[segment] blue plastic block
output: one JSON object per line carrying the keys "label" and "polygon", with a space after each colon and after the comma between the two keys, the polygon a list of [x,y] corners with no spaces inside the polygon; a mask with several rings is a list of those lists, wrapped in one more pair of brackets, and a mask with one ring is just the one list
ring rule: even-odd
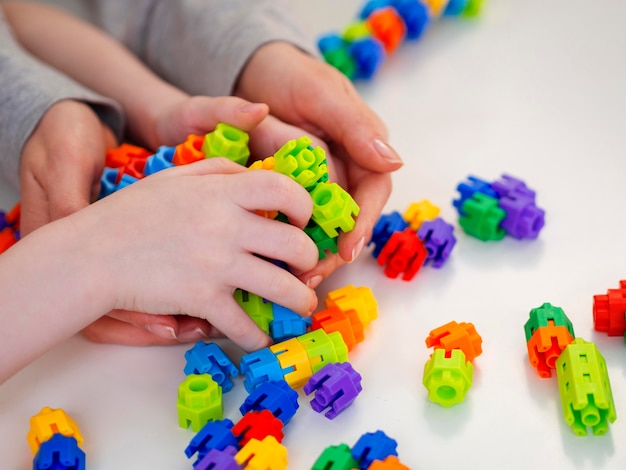
{"label": "blue plastic block", "polygon": [[354,61],[356,66],[355,79],[370,79],[380,67],[384,61],[386,56],[385,50],[383,44],[377,39],[372,37],[369,37],[354,41],[348,46],[348,52]]}
{"label": "blue plastic block", "polygon": [[498,193],[492,188],[490,183],[473,176],[469,176],[467,182],[462,182],[456,187],[460,194],[460,198],[453,201],[453,205],[461,216],[467,215],[463,212],[462,207],[465,201],[473,197],[474,193],[478,192],[497,199],[499,198]]}
{"label": "blue plastic block", "polygon": [[119,168],[115,168],[105,167],[102,174],[100,182],[100,192],[98,198],[99,200],[111,194],[116,191],[117,187],[116,181],[120,170]]}
{"label": "blue plastic block", "polygon": [[391,3],[403,20],[406,27],[406,36],[407,40],[415,40],[420,38],[430,23],[431,19],[426,1],[410,0],[392,0]]}
{"label": "blue plastic block", "polygon": [[284,379],[284,374],[277,358],[269,348],[264,348],[243,356],[240,362],[240,373],[245,376],[244,383],[246,390],[250,393],[260,385],[268,381],[278,381]]}
{"label": "blue plastic block", "polygon": [[318,41],[318,49],[322,55],[332,51],[344,49],[346,46],[346,42],[339,34],[333,33],[321,37]]}
{"label": "blue plastic block", "polygon": [[273,312],[273,319],[270,325],[270,334],[274,342],[278,343],[297,336],[300,336],[306,333],[311,323],[311,318],[305,318],[301,316],[289,309],[273,302],[272,306]]}
{"label": "blue plastic block", "polygon": [[299,407],[298,400],[298,394],[294,389],[289,386],[285,380],[266,382],[258,386],[246,399],[240,407],[241,414],[244,415],[251,410],[258,411],[265,409],[269,410],[275,417],[279,419],[286,425],[295,414]]}
{"label": "blue plastic block", "polygon": [[183,372],[187,375],[194,374],[208,374],[221,386],[224,393],[230,391],[233,387],[233,382],[230,377],[236,377],[239,371],[233,362],[220,347],[217,343],[206,343],[199,341],[190,349],[185,353],[186,365]]}
{"label": "blue plastic block", "polygon": [[175,147],[160,146],[155,154],[147,158],[143,172],[146,177],[150,175],[171,167],[176,165],[172,162],[175,152]]}
{"label": "blue plastic block", "polygon": [[382,214],[373,228],[372,237],[368,244],[368,245],[373,243],[375,247],[372,253],[373,257],[377,258],[385,245],[394,232],[400,232],[404,230],[408,227],[408,224],[400,213],[396,211],[389,214]]}
{"label": "blue plastic block", "polygon": [[124,188],[138,181],[138,178],[136,178],[127,174],[122,174],[122,176],[116,187],[116,191]]}
{"label": "blue plastic block", "polygon": [[85,470],[85,454],[79,447],[75,438],[70,436],[66,436],[56,433],[49,440],[42,442],[33,462],[33,470]]}
{"label": "blue plastic block", "polygon": [[4,230],[6,228],[10,227],[10,225],[6,219],[6,214],[5,212],[0,210],[0,231]]}
{"label": "blue plastic block", "polygon": [[384,8],[392,5],[393,2],[390,0],[369,0],[363,7],[358,15],[360,19],[364,20],[368,18],[372,12],[378,9]]}
{"label": "blue plastic block", "polygon": [[185,450],[185,455],[189,458],[198,453],[194,467],[213,449],[221,451],[230,446],[237,448],[239,444],[237,439],[232,432],[233,422],[227,418],[222,420],[210,421],[206,423],[198,433],[194,436]]}
{"label": "blue plastic block", "polygon": [[235,456],[238,451],[236,447],[228,447],[223,450],[212,449],[199,461],[193,466],[194,470],[241,470],[243,467],[237,463]]}
{"label": "blue plastic block", "polygon": [[368,469],[374,460],[383,460],[391,455],[398,456],[397,449],[397,442],[393,439],[389,437],[382,431],[379,430],[373,433],[367,433],[361,436],[357,442],[353,447],[351,452],[353,457],[359,464],[359,468],[364,469]]}
{"label": "blue plastic block", "polygon": [[449,1],[444,11],[444,15],[451,16],[457,16],[461,15],[467,6],[470,0],[449,0]]}

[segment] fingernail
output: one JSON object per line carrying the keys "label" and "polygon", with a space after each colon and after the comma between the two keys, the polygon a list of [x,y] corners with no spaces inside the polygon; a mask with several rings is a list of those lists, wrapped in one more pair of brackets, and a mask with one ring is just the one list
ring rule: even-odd
{"label": "fingernail", "polygon": [[240,106],[240,112],[245,113],[251,113],[256,111],[265,106],[264,104],[260,103],[246,103]]}
{"label": "fingernail", "polygon": [[394,149],[388,144],[382,140],[377,137],[374,141],[374,147],[381,157],[391,163],[404,163],[400,157]]}
{"label": "fingernail", "polygon": [[318,303],[318,301],[317,296],[314,296],[311,302],[311,304],[308,312],[306,313],[311,314],[316,310]]}
{"label": "fingernail", "polygon": [[306,285],[311,288],[314,289],[321,283],[323,279],[323,275],[314,275],[306,281]]}
{"label": "fingernail", "polygon": [[358,257],[362,250],[364,246],[365,238],[361,237],[357,243],[353,248],[352,253],[352,257],[350,262],[352,262]]}
{"label": "fingernail", "polygon": [[208,335],[199,327],[197,327],[192,330],[188,331],[183,331],[179,332],[178,339],[181,342],[192,342],[202,340],[208,338]]}
{"label": "fingernail", "polygon": [[162,338],[169,339],[178,339],[174,329],[172,327],[159,324],[151,324],[153,325],[148,325],[144,328],[151,333]]}

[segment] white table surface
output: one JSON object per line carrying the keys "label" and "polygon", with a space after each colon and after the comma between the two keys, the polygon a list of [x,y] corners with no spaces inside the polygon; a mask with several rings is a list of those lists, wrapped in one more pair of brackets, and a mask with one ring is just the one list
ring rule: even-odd
{"label": "white table surface", "polygon": [[[537,204],[546,210],[547,224],[537,241],[481,242],[456,230],[458,242],[447,265],[441,271],[425,267],[412,282],[387,279],[368,252],[323,284],[319,295],[347,284],[370,287],[377,298],[380,316],[367,328],[365,341],[352,350],[350,360],[363,377],[363,391],[352,407],[331,422],[313,411],[301,392],[299,412],[284,429],[291,469],[308,469],[325,447],[343,442],[352,446],[362,434],[380,429],[397,440],[400,460],[415,469],[481,468],[534,469],[626,468],[626,347],[622,338],[593,332],[592,296],[616,287],[625,274],[624,178],[626,174],[626,0],[491,0],[479,20],[446,20],[436,25],[417,43],[404,45],[383,67],[371,82],[358,84],[363,97],[387,122],[393,143],[407,163],[394,177],[395,188],[386,209],[403,211],[409,203],[427,198],[441,207],[443,218],[456,224],[458,219],[451,204],[457,184],[471,174],[492,181],[505,172],[519,177],[537,192]],[[32,458],[25,439],[29,418],[44,406],[62,407],[77,421],[83,433],[89,469],[191,469],[183,451],[194,432],[178,428],[175,401],[188,346],[140,348],[93,344],[78,336],[46,354],[0,387],[0,467],[12,470],[32,469]],[[606,436],[576,437],[563,418],[556,377],[541,380],[528,363],[523,326],[530,310],[547,301],[563,308],[573,323],[577,336],[595,342],[607,361],[618,417]],[[473,322],[483,339],[483,354],[476,359],[473,385],[462,404],[446,409],[430,402],[421,382],[423,367],[430,354],[423,341],[431,330],[451,320]],[[297,1],[315,34],[346,26],[362,4],[357,1]],[[224,396],[225,416],[238,421],[239,407],[246,395],[240,377],[233,391]],[[17,196],[3,187],[0,207],[10,208]],[[240,353],[226,342],[223,347],[237,359]]]}

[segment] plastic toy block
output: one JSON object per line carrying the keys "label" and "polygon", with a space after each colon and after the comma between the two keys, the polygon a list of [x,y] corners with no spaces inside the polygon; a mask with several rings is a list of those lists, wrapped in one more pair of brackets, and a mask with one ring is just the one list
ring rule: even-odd
{"label": "plastic toy block", "polygon": [[[370,288],[364,286],[356,287],[353,285],[347,285],[343,287],[329,292],[325,299],[326,308],[337,307],[350,317],[352,322],[351,314],[355,313],[365,329],[374,319],[378,318],[378,309],[377,302]],[[355,323],[353,320],[352,325],[356,335]]]}
{"label": "plastic toy block", "polygon": [[431,221],[437,218],[440,212],[440,208],[426,199],[419,202],[410,204],[402,216],[412,230],[417,231],[425,221]]}
{"label": "plastic toy block", "polygon": [[375,247],[372,253],[373,257],[377,258],[385,245],[393,233],[397,232],[401,232],[407,228],[408,224],[402,215],[399,212],[395,211],[388,214],[381,215],[373,228],[372,237],[368,245],[373,243]]}
{"label": "plastic toy block", "polygon": [[119,168],[111,168],[105,167],[103,173],[100,179],[100,191],[97,199],[101,199],[111,194],[117,190],[117,183],[122,174]]}
{"label": "plastic toy block", "polygon": [[537,329],[541,327],[545,327],[550,325],[561,326],[565,326],[568,330],[571,336],[575,337],[573,326],[571,322],[565,313],[562,308],[558,307],[546,302],[539,307],[531,309],[529,313],[529,320],[525,323],[524,328],[527,343],[534,334]]}
{"label": "plastic toy block", "polygon": [[383,44],[387,54],[393,53],[402,43],[406,35],[406,28],[403,19],[394,8],[390,7],[374,10],[368,17],[366,21],[371,31],[373,36],[380,40]]}
{"label": "plastic toy block", "polygon": [[463,12],[463,16],[471,17],[476,16],[480,14],[482,10],[483,0],[469,0],[467,5],[464,11]]}
{"label": "plastic toy block", "polygon": [[235,460],[241,465],[245,465],[245,470],[285,470],[288,464],[287,453],[287,448],[278,442],[274,436],[269,435],[262,440],[252,439],[235,455]]}
{"label": "plastic toy block", "polygon": [[351,453],[353,457],[359,464],[359,468],[364,469],[368,469],[374,460],[383,460],[389,456],[397,456],[397,442],[393,439],[388,437],[383,431],[379,430],[375,432],[363,434],[352,448]]}
{"label": "plastic toy block", "polygon": [[591,428],[594,435],[604,435],[608,431],[609,423],[613,423],[616,418],[616,413],[607,369],[604,358],[594,343],[588,342],[581,338],[576,338],[565,349],[556,362],[556,371],[565,420],[572,428],[575,434],[581,436],[587,435],[587,429]]}
{"label": "plastic toy block", "polygon": [[281,342],[306,333],[311,322],[311,318],[304,318],[291,310],[278,304],[274,303],[272,305],[273,319],[269,326],[270,331],[270,335],[275,342]]}
{"label": "plastic toy block", "polygon": [[504,197],[524,197],[529,198],[534,202],[536,195],[535,191],[527,187],[526,183],[522,180],[507,174],[502,174],[500,179],[495,181],[490,184],[491,188],[496,192],[498,200]]}
{"label": "plastic toy block", "polygon": [[235,456],[238,451],[238,448],[230,446],[223,450],[212,449],[199,461],[193,467],[194,470],[242,470],[243,467],[235,460]]}
{"label": "plastic toy block", "polygon": [[479,356],[482,352],[482,339],[471,322],[469,323],[452,321],[431,331],[426,340],[427,347],[432,347],[449,351],[456,349],[462,350],[464,354],[465,360],[472,362],[475,357]]}
{"label": "plastic toy block", "polygon": [[248,134],[244,131],[225,123],[218,123],[213,132],[206,134],[201,148],[203,153],[206,158],[219,157],[224,157],[229,159],[234,162],[245,166],[249,157],[250,153],[248,146],[249,138]]}
{"label": "plastic toy block", "polygon": [[351,470],[358,467],[358,463],[352,456],[350,447],[347,444],[343,443],[342,444],[330,446],[325,449],[316,460],[312,467],[312,470]]}
{"label": "plastic toy block", "polygon": [[6,219],[6,214],[4,211],[0,210],[0,231],[1,231],[7,228],[12,228],[8,221]]}
{"label": "plastic toy block", "polygon": [[61,434],[54,434],[49,440],[42,442],[33,462],[33,470],[85,470],[85,464],[86,458],[85,454],[78,445],[77,440],[73,437],[64,436]]}
{"label": "plastic toy block", "polygon": [[593,312],[594,328],[596,331],[605,332],[610,336],[617,336],[626,334],[626,280],[620,280],[620,289],[608,289],[607,294],[601,295],[594,295],[593,300]]}
{"label": "plastic toy block", "polygon": [[304,229],[304,232],[314,241],[318,249],[319,254],[318,259],[322,259],[326,258],[328,252],[334,254],[338,253],[337,238],[328,236],[321,227],[311,220]]}
{"label": "plastic toy block", "polygon": [[14,230],[10,226],[0,231],[0,253],[1,253],[7,250],[17,242]]}
{"label": "plastic toy block", "polygon": [[470,0],[449,0],[444,11],[444,15],[451,16],[458,16],[462,14],[466,8]]}
{"label": "plastic toy block", "polygon": [[173,159],[176,147],[160,146],[155,154],[147,158],[144,170],[144,175],[147,176],[151,175],[168,168],[174,166]]}
{"label": "plastic toy block", "polygon": [[317,44],[321,54],[323,55],[330,51],[337,50],[345,49],[347,43],[345,39],[341,36],[335,33],[331,33],[320,37]]}
{"label": "plastic toy block", "polygon": [[203,135],[190,134],[183,143],[180,144],[175,147],[175,152],[172,161],[175,165],[183,165],[188,164],[205,159],[205,155],[202,150],[202,147],[204,139]]}
{"label": "plastic toy block", "polygon": [[360,210],[358,206],[352,198],[352,196],[336,183],[318,183],[310,193],[313,200],[313,207],[312,218],[324,231],[330,237],[335,237],[339,236],[338,229],[340,229],[344,232],[348,232],[352,230],[355,224],[355,217],[359,215]]}
{"label": "plastic toy block", "polygon": [[274,165],[275,163],[274,158],[272,155],[261,160],[257,160],[252,163],[247,168],[251,170],[255,169],[270,170],[270,171],[274,169]]}
{"label": "plastic toy block", "polygon": [[270,330],[269,326],[273,319],[272,304],[266,301],[261,297],[257,295],[241,289],[236,289],[234,292],[234,298],[241,307],[250,317],[260,329],[261,329],[267,334],[269,334]]}
{"label": "plastic toy block", "polygon": [[[358,342],[355,335],[353,324],[347,314],[336,307],[332,307],[325,310],[313,314],[312,319],[311,330],[322,329],[327,333],[336,332],[340,333],[348,351],[351,351]],[[362,324],[356,315],[352,315],[355,319],[360,332],[360,338],[359,342],[363,340],[363,328]]]}
{"label": "plastic toy block", "polygon": [[380,67],[385,59],[385,50],[383,45],[378,39],[370,37],[366,37],[352,42],[348,45],[348,53],[353,58],[356,68],[355,79],[362,79],[366,80],[371,78]]}
{"label": "plastic toy block", "polygon": [[278,442],[282,442],[284,436],[283,431],[284,424],[280,419],[276,418],[270,410],[264,409],[257,411],[253,410],[246,413],[233,428],[233,433],[238,440],[240,447],[244,447],[251,438],[261,440],[270,435],[274,436]]}
{"label": "plastic toy block", "polygon": [[393,233],[390,238],[381,251],[377,259],[378,264],[385,267],[384,273],[387,277],[395,279],[401,274],[403,280],[408,281],[412,279],[423,265],[428,255],[427,251],[417,234],[409,228],[403,231]]}
{"label": "plastic toy block", "polygon": [[189,444],[185,449],[185,455],[189,458],[197,454],[196,462],[194,464],[194,468],[204,457],[211,449],[224,450],[230,446],[238,448],[239,444],[238,440],[233,433],[233,422],[227,418],[222,420],[210,421],[205,424],[202,428],[192,439]]}
{"label": "plastic toy block", "polygon": [[361,382],[362,376],[354,370],[350,363],[346,362],[341,363],[330,363],[314,374],[305,385],[303,389],[304,393],[308,395],[315,392],[311,405],[316,412],[320,413],[329,408],[325,415],[328,419],[333,419],[351,405],[362,390]]}
{"label": "plastic toy block", "polygon": [[248,393],[250,393],[263,383],[270,381],[277,381],[284,380],[284,374],[280,364],[276,356],[268,348],[264,348],[243,356],[240,362],[240,373],[245,376],[244,385]]}
{"label": "plastic toy block", "polygon": [[348,79],[353,80],[356,75],[357,67],[354,60],[349,53],[347,46],[337,49],[331,49],[322,53],[324,60],[330,65],[334,67],[347,77]]}
{"label": "plastic toy block", "polygon": [[391,455],[383,460],[375,460],[368,468],[368,470],[410,470],[410,468],[399,461],[399,459],[395,456]]}
{"label": "plastic toy block", "polygon": [[144,170],[146,163],[147,159],[134,159],[129,161],[126,165],[122,167],[123,174],[133,177],[137,179],[142,179],[144,176]]}
{"label": "plastic toy block", "polygon": [[504,210],[498,206],[498,200],[477,191],[472,197],[463,203],[462,210],[463,215],[459,218],[459,223],[466,233],[483,241],[492,240],[501,240],[507,233],[499,226],[506,215]]}
{"label": "plastic toy block", "polygon": [[240,372],[233,362],[220,347],[217,343],[206,343],[200,340],[192,348],[185,352],[186,365],[183,372],[187,375],[194,374],[209,374],[219,385],[224,393],[230,391],[233,387],[233,383],[230,377],[236,377]]}
{"label": "plastic toy block", "polygon": [[425,221],[418,230],[417,235],[424,245],[428,253],[424,265],[430,265],[435,268],[440,268],[449,257],[456,243],[456,239],[454,236],[454,227],[439,217],[431,221]]}
{"label": "plastic toy block", "polygon": [[9,212],[5,214],[4,218],[6,223],[12,227],[16,230],[20,228],[21,210],[21,203],[17,202]]}
{"label": "plastic toy block", "polygon": [[138,181],[140,179],[124,173],[122,173],[121,177],[116,187],[116,191],[120,190]]}
{"label": "plastic toy block", "polygon": [[526,197],[509,197],[507,196],[500,199],[499,206],[507,213],[501,224],[501,228],[508,234],[517,239],[536,239],[545,224],[545,211],[539,208],[535,205],[534,201]]}
{"label": "plastic toy block", "polygon": [[459,349],[448,351],[441,349],[435,349],[430,359],[426,362],[422,382],[429,392],[428,396],[431,401],[445,407],[449,407],[462,402],[472,383],[473,369],[472,363],[466,360],[463,351]]}
{"label": "plastic toy block", "polygon": [[527,343],[528,356],[531,364],[537,371],[540,377],[545,378],[551,377],[551,369],[555,369],[556,360],[568,344],[572,342],[573,338],[566,326],[547,325],[539,327]]}
{"label": "plastic toy block", "polygon": [[439,17],[443,12],[449,0],[423,0],[428,6],[433,17]]}
{"label": "plastic toy block", "polygon": [[304,347],[311,365],[312,375],[330,363],[347,361],[348,357],[348,350],[339,332],[326,333],[323,329],[317,329],[296,338]]}
{"label": "plastic toy block", "polygon": [[393,0],[391,3],[403,20],[406,28],[406,40],[415,40],[420,38],[430,23],[430,19],[429,10],[424,2],[412,0]]}
{"label": "plastic toy block", "polygon": [[459,199],[453,201],[453,205],[457,210],[460,216],[466,215],[463,211],[463,205],[467,200],[472,198],[475,193],[479,192],[496,199],[498,198],[498,193],[492,188],[490,183],[474,176],[469,176],[467,182],[460,183],[456,188],[460,195]]}
{"label": "plastic toy block", "polygon": [[286,425],[295,414],[299,407],[298,400],[298,394],[294,389],[290,387],[285,380],[266,382],[260,385],[248,396],[240,407],[241,414],[244,415],[250,411],[259,411],[265,409],[269,410],[272,414]]}
{"label": "plastic toy block", "polygon": [[328,172],[326,156],[324,149],[320,147],[311,147],[312,140],[308,136],[304,136],[297,139],[290,140],[283,145],[274,155],[274,171],[290,176],[294,180],[310,192],[316,186],[318,182],[323,182],[328,180]]}
{"label": "plastic toy block", "polygon": [[105,167],[117,168],[126,166],[133,160],[138,160],[145,161],[152,153],[144,148],[127,143],[123,143],[117,147],[107,150],[105,157]]}
{"label": "plastic toy block", "polygon": [[197,375],[193,374],[189,376],[179,385],[177,407],[180,427],[187,429],[191,424],[192,431],[197,432],[210,420],[221,420],[223,417],[223,412],[222,389],[218,384],[210,375],[206,374]]}
{"label": "plastic toy block", "polygon": [[372,36],[372,32],[368,24],[364,21],[352,21],[343,31],[341,36],[344,41],[349,44]]}
{"label": "plastic toy block", "polygon": [[313,373],[307,352],[303,345],[299,342],[297,338],[290,339],[273,345],[268,348],[277,358],[284,375],[284,380],[292,387],[297,388],[303,385]]}
{"label": "plastic toy block", "polygon": [[83,437],[75,421],[61,408],[55,409],[48,407],[43,407],[37,415],[30,417],[30,428],[27,435],[27,440],[32,453],[36,454],[41,444],[46,441],[50,440],[53,435],[58,434],[68,437],[72,437],[76,439],[78,445],[82,447],[83,441]]}

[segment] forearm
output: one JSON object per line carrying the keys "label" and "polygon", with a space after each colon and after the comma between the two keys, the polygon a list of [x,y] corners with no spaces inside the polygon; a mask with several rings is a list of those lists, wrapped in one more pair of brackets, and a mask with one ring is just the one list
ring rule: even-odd
{"label": "forearm", "polygon": [[159,145],[154,129],[154,120],[163,110],[186,97],[184,93],[156,76],[119,43],[101,31],[55,8],[35,3],[15,3],[9,2],[3,4],[6,16],[19,42],[29,51],[38,58],[93,90],[120,102],[128,119],[128,133],[144,145],[152,147]]}

